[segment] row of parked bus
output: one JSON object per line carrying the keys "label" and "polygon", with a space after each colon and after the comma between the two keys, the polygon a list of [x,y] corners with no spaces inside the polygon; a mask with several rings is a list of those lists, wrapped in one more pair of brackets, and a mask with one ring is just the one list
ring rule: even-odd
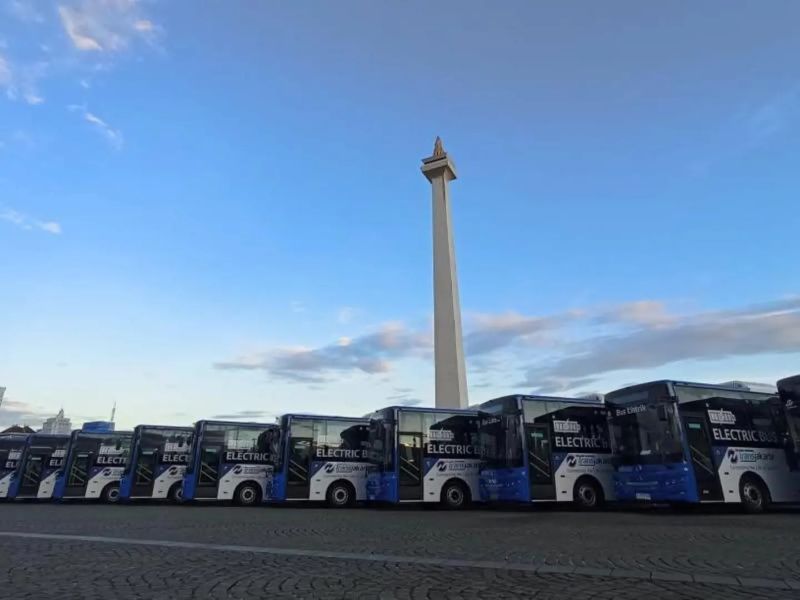
{"label": "row of parked bus", "polygon": [[382,409],[362,418],[287,414],[273,424],[202,420],[190,427],[138,425],[133,431],[74,431],[71,435],[3,434],[0,439],[0,499],[96,499],[108,502],[162,499],[177,502],[230,501],[242,505],[318,500],[337,508],[360,502],[431,502],[456,510],[475,502],[573,502],[584,508],[595,508],[608,501],[640,501],[662,503],[741,503],[747,511],[761,512],[774,502],[800,502],[800,375],[779,381],[776,392],[741,384],[718,385],[661,381],[627,387],[593,399],[517,395],[498,398],[463,411],[399,406]]}

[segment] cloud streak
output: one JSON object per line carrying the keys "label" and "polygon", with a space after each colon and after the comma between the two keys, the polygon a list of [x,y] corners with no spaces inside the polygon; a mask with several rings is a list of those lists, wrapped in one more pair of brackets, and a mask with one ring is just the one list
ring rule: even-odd
{"label": "cloud streak", "polygon": [[126,49],[136,40],[140,38],[152,44],[157,28],[152,22],[141,15],[140,4],[134,0],[84,0],[76,3],[59,5],[58,12],[64,30],[74,47],[81,52],[100,53],[116,53]]}
{"label": "cloud streak", "polygon": [[62,232],[61,224],[55,221],[43,221],[30,216],[10,208],[0,207],[0,221],[4,221],[24,230],[36,230],[55,235],[60,235]]}

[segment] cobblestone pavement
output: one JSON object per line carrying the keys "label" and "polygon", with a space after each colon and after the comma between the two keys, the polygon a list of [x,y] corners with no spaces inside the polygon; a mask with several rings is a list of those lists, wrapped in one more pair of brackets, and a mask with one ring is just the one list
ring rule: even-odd
{"label": "cobblestone pavement", "polygon": [[461,513],[422,509],[358,509],[341,511],[300,507],[264,508],[18,504],[0,504],[0,598],[370,598],[562,598],[566,596],[593,598],[800,598],[800,512],[789,512],[757,516],[708,511],[685,514],[657,511],[582,513],[558,509],[536,510],[477,510]]}

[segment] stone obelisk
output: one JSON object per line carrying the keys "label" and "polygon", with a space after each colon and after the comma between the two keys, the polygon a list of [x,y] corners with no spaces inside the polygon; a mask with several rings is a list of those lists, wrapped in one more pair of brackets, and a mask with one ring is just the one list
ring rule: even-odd
{"label": "stone obelisk", "polygon": [[434,311],[435,375],[435,407],[440,408],[466,408],[468,404],[466,376],[462,337],[461,317],[450,207],[449,182],[457,178],[455,165],[444,150],[441,139],[437,136],[432,156],[424,159],[421,170],[432,186],[433,220]]}

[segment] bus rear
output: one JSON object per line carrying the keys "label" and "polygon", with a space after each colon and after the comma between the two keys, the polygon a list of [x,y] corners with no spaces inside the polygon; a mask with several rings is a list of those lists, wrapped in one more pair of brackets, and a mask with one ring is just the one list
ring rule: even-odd
{"label": "bus rear", "polygon": [[311,415],[290,414],[280,417],[280,439],[273,485],[268,500],[272,502],[297,501],[321,501],[334,508],[350,506],[357,502],[366,500],[366,480],[369,467],[368,456],[369,423],[368,419]]}
{"label": "bus rear", "polygon": [[131,452],[131,458],[125,468],[120,484],[120,495],[123,500],[138,500],[167,499],[178,503],[182,497],[182,481],[191,455],[192,441],[194,428],[188,427],[139,425],[134,430]]}
{"label": "bus rear", "polygon": [[457,410],[402,407],[390,407],[372,414],[370,420],[370,442],[369,454],[371,465],[368,481],[367,495],[369,500],[379,502],[415,502],[438,503],[450,509],[465,508],[474,501],[480,501],[479,485],[480,449],[478,437],[478,412],[474,410]]}
{"label": "bus rear", "polygon": [[63,466],[70,438],[70,435],[46,434],[29,434],[21,459],[13,476],[9,492],[10,498],[47,500],[51,498],[54,492],[56,479],[60,470]]}
{"label": "bus rear", "polygon": [[15,473],[21,460],[22,456],[27,440],[29,434],[0,434],[0,499],[4,499],[8,498],[11,485]]}
{"label": "bus rear", "polygon": [[483,461],[480,478],[481,493],[483,500],[507,502],[573,502],[583,508],[591,509],[615,498],[613,486],[613,468],[606,406],[599,400],[535,396],[511,396],[488,401],[480,406],[481,416],[480,432]]}
{"label": "bus rear", "polygon": [[271,445],[279,426],[273,424],[250,423],[205,420],[195,423],[190,460],[182,481],[182,501],[231,501],[242,506],[252,506],[258,504],[268,497],[272,482],[274,463]]}
{"label": "bus rear", "polygon": [[64,465],[57,475],[53,498],[65,500],[72,499],[91,499],[111,503],[119,502],[119,486],[123,471],[129,459],[132,432],[128,431],[88,432],[79,430],[72,432]]}

